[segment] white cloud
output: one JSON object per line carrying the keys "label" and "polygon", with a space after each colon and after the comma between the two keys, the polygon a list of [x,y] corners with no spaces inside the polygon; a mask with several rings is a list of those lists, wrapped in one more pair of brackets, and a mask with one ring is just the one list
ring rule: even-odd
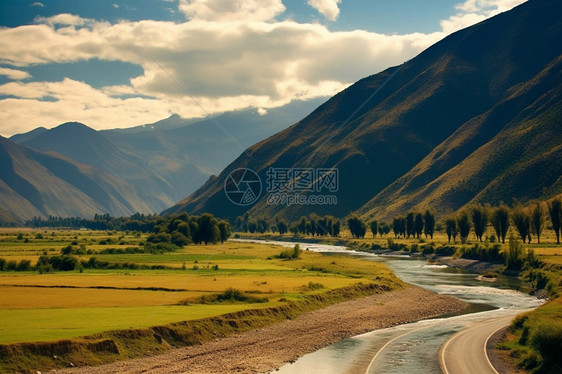
{"label": "white cloud", "polygon": [[45,7],[45,5],[43,3],[39,2],[35,2],[31,4],[30,5],[30,6],[37,7]]}
{"label": "white cloud", "polygon": [[236,21],[244,21],[248,22],[255,21],[268,21],[273,19],[286,9],[281,0],[180,0],[179,6],[179,10],[192,20],[219,21],[231,22]]}
{"label": "white cloud", "polygon": [[[180,0],[180,8],[191,20],[179,23],[146,20],[137,22],[123,21],[113,24],[85,19],[75,15],[63,14],[38,20],[39,24],[0,29],[0,64],[12,67],[91,60],[121,61],[142,66],[143,73],[126,84],[95,89],[87,84],[67,78],[59,82],[11,82],[0,86],[0,93],[15,98],[0,100],[0,120],[3,135],[10,135],[24,123],[31,129],[39,125],[52,126],[70,120],[81,121],[95,128],[124,127],[153,122],[174,113],[190,118],[244,108],[259,108],[260,112],[287,104],[292,100],[301,100],[330,96],[363,77],[408,60],[449,33],[511,5],[514,0],[468,0],[457,7],[458,13],[442,23],[443,31],[427,34],[387,35],[364,31],[331,31],[323,25],[274,20],[285,9],[280,0],[190,0]],[[23,70],[3,68],[4,75],[16,80],[29,78]]]}
{"label": "white cloud", "polygon": [[[35,82],[5,84],[0,92],[17,98],[0,101],[2,132],[25,123],[32,127],[49,124],[53,125],[68,120],[78,120],[96,128],[107,126],[125,127],[154,121],[167,116],[171,111],[187,118],[205,116],[197,102],[210,113],[253,107],[262,111],[287,104],[292,100],[303,100],[333,95],[358,79],[407,60],[442,37],[441,33],[430,34],[386,35],[362,31],[334,32],[319,24],[301,24],[289,21],[279,22],[220,22],[202,21],[179,23],[153,21],[123,22],[112,24],[81,19],[77,16],[59,15],[45,20],[40,24],[0,30],[0,62],[22,67],[30,65],[79,61],[93,59],[128,62],[142,66],[143,74],[131,80],[130,85],[111,87],[97,90],[83,83],[67,79],[61,82],[45,83]],[[139,95],[139,99],[120,99],[119,95]]]}
{"label": "white cloud", "polygon": [[457,4],[455,7],[458,11],[458,13],[441,22],[442,30],[447,34],[449,34],[475,24],[500,13],[511,9],[514,7],[523,3],[528,0],[467,0],[462,3]]}
{"label": "white cloud", "polygon": [[340,4],[342,0],[308,0],[308,4],[313,7],[317,10],[329,20],[331,21],[335,21],[339,15],[340,11],[338,4]]}
{"label": "white cloud", "polygon": [[94,21],[90,19],[86,19],[76,15],[65,13],[59,14],[54,16],[48,17],[38,17],[34,20],[38,23],[44,23],[52,26],[56,25],[67,26],[81,26],[85,25],[89,23],[93,23]]}
{"label": "white cloud", "polygon": [[0,67],[0,75],[8,77],[9,79],[16,80],[22,80],[26,79],[31,78],[31,75],[27,72],[20,70],[13,69]]}

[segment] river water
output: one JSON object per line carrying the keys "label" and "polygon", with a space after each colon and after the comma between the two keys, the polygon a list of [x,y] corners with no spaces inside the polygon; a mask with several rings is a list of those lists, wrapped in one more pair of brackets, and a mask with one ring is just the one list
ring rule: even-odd
{"label": "river water", "polygon": [[[276,373],[288,374],[313,373],[333,374],[348,373],[423,373],[434,374],[441,373],[438,360],[439,349],[452,335],[476,321],[505,316],[512,316],[541,305],[541,301],[518,290],[521,285],[517,279],[501,277],[495,282],[480,280],[477,275],[440,265],[428,264],[425,260],[402,257],[377,256],[355,251],[350,251],[341,246],[305,243],[299,243],[301,248],[326,254],[345,253],[365,259],[384,262],[404,281],[437,293],[450,295],[473,304],[468,313],[460,315],[422,321],[379,330],[346,339],[302,357],[295,362],[281,367]],[[269,243],[289,247],[295,246],[295,242],[266,241]]]}

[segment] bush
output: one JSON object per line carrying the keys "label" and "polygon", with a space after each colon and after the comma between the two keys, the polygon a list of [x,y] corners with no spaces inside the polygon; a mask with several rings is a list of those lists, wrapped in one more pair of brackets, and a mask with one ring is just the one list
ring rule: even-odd
{"label": "bush", "polygon": [[441,246],[435,250],[435,253],[440,256],[451,256],[456,253],[456,248],[453,246],[448,246],[445,245]]}
{"label": "bush", "polygon": [[519,271],[522,267],[524,258],[523,255],[523,248],[522,244],[512,232],[509,238],[509,246],[508,250],[505,254],[505,258],[507,269]]}
{"label": "bush", "polygon": [[236,289],[230,287],[221,294],[217,295],[217,301],[221,302],[222,301],[244,301],[247,299],[246,298],[240,290]]}
{"label": "bush", "polygon": [[2,258],[0,258],[0,271],[4,271],[6,268],[6,260]]}
{"label": "bush", "polygon": [[40,273],[54,271],[52,270],[70,271],[75,269],[78,264],[78,260],[74,257],[65,255],[48,257],[49,256],[42,255],[38,260],[36,266],[37,269]]}
{"label": "bush", "polygon": [[300,245],[296,244],[293,249],[292,251],[288,249],[283,250],[276,258],[285,259],[296,259],[300,258],[301,252]]}
{"label": "bush", "polygon": [[31,270],[31,261],[29,260],[21,260],[17,267],[16,271],[27,271]]}
{"label": "bush", "polygon": [[61,249],[61,254],[64,255],[70,255],[72,252],[72,246],[70,245],[67,246]]}
{"label": "bush", "polygon": [[172,241],[172,237],[169,233],[161,232],[157,234],[152,234],[148,236],[147,241],[148,242],[157,244],[158,243],[169,243]]}
{"label": "bush", "polygon": [[422,252],[424,255],[427,254],[431,254],[435,252],[433,245],[429,244],[422,246]]}
{"label": "bush", "polygon": [[317,283],[310,281],[308,285],[308,289],[311,290],[323,289],[324,287],[325,286],[320,283]]}
{"label": "bush", "polygon": [[542,323],[534,331],[530,339],[531,346],[535,348],[539,352],[543,359],[542,368],[552,370],[551,372],[556,372],[556,368],[562,368],[562,355],[560,355],[560,347],[562,347],[562,325],[554,325]]}

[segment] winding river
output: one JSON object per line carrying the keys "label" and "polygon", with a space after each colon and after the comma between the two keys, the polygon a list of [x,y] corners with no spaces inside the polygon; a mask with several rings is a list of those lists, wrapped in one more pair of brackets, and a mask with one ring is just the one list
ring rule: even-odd
{"label": "winding river", "polygon": [[[377,256],[361,252],[351,251],[342,246],[305,243],[299,243],[301,248],[326,254],[345,253],[365,259],[384,262],[404,281],[441,294],[451,295],[473,304],[464,314],[429,320],[378,330],[344,340],[302,357],[295,362],[282,367],[275,373],[322,373],[327,374],[334,373],[441,373],[438,359],[440,347],[453,335],[476,321],[486,320],[506,316],[512,316],[539,306],[543,302],[518,290],[521,285],[516,278],[501,277],[495,282],[482,281],[474,274],[440,265],[428,264],[425,260],[400,257]],[[269,243],[289,247],[295,246],[296,242],[266,241]]]}

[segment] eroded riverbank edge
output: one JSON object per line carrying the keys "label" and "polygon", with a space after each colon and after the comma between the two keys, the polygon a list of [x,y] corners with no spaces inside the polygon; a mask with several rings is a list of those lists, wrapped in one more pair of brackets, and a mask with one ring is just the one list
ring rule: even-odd
{"label": "eroded riverbank edge", "polygon": [[409,285],[403,290],[387,292],[331,305],[321,309],[303,314],[293,319],[199,345],[177,349],[161,355],[113,363],[100,366],[71,369],[56,372],[73,373],[175,373],[185,372],[204,373],[223,373],[227,372],[248,373],[255,373],[271,371],[302,356],[346,338],[383,328],[425,319],[433,318],[465,309],[469,304],[449,296],[436,294],[418,287]]}

